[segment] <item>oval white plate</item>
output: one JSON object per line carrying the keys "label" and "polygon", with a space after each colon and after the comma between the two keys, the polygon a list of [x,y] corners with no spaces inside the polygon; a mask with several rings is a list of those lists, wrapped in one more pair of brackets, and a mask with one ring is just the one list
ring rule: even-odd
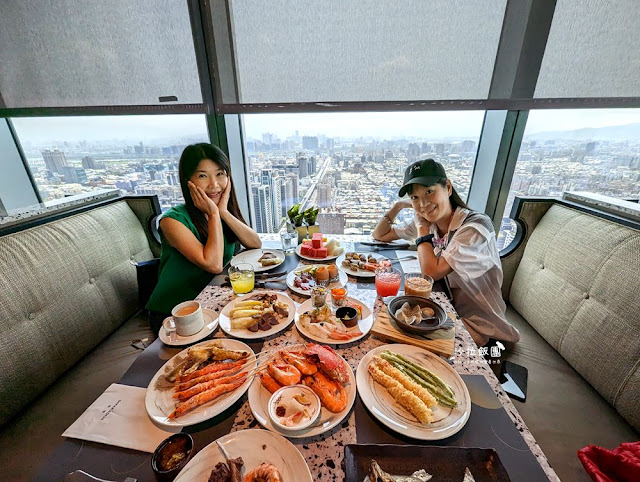
{"label": "oval white plate", "polygon": [[[454,369],[439,357],[426,350],[414,346],[401,344],[391,344],[378,347],[367,353],[361,360],[357,369],[357,385],[362,401],[375,418],[391,429],[406,436],[420,440],[438,440],[446,438],[458,432],[465,425],[469,418],[471,409],[471,403],[469,393],[465,383]],[[458,403],[457,407],[453,409],[439,405],[432,409],[436,421],[429,424],[420,424],[416,418],[397,403],[384,387],[374,381],[369,374],[367,368],[374,356],[386,350],[396,352],[413,361],[420,364],[437,375],[452,388]]]}
{"label": "oval white plate", "polygon": [[[343,421],[349,413],[355,401],[357,389],[356,388],[356,379],[351,368],[344,359],[338,355],[348,367],[349,380],[344,386],[345,391],[347,392],[348,400],[346,408],[342,412],[336,413],[332,413],[323,407],[317,421],[311,426],[305,429],[297,431],[285,430],[281,430],[272,423],[268,413],[268,406],[271,394],[267,389],[263,387],[259,377],[255,378],[248,391],[248,398],[251,410],[256,420],[267,429],[274,432],[290,438],[302,438],[314,436],[327,432]],[[301,349],[305,345],[294,345],[286,349]]]}
{"label": "oval white plate", "polygon": [[171,346],[182,346],[197,342],[205,338],[214,332],[218,325],[218,315],[214,310],[202,307],[205,326],[198,332],[196,334],[184,337],[176,334],[176,341],[172,342],[163,325],[160,328],[159,333],[159,337],[164,344]]}
{"label": "oval white plate", "polygon": [[[192,425],[205,421],[221,413],[232,405],[244,394],[251,382],[251,377],[238,388],[206,404],[202,405],[175,419],[168,419],[167,416],[175,409],[176,401],[173,397],[174,391],[170,389],[156,389],[156,383],[159,377],[164,373],[166,368],[173,368],[186,357],[187,350],[183,350],[167,361],[156,373],[150,382],[146,391],[145,400],[145,408],[152,422],[165,430],[174,431],[180,427]],[[243,371],[251,371],[257,367],[255,355],[251,348],[241,341],[229,339],[222,339],[224,349],[249,351],[249,360],[243,367]],[[192,346],[203,345],[213,343],[213,340],[208,340]]]}
{"label": "oval white plate", "polygon": [[[254,269],[254,272],[261,272],[270,270],[279,266],[285,261],[285,254],[282,250],[268,249],[251,249],[239,253],[230,260],[230,265],[234,266],[241,263],[247,263],[252,265]],[[273,254],[279,258],[281,262],[277,264],[268,266],[264,266],[257,260],[265,253],[269,253]]]}
{"label": "oval white plate", "polygon": [[[313,482],[311,473],[303,456],[293,444],[280,435],[265,430],[255,429],[245,429],[225,435],[217,440],[225,449],[231,458],[242,457],[244,462],[243,475],[263,463],[271,463],[278,469],[284,481]],[[215,441],[198,452],[181,471],[175,480],[177,482],[207,482],[212,471],[218,462],[226,462],[225,457]]]}
{"label": "oval white plate", "polygon": [[301,254],[301,250],[302,244],[301,244],[296,247],[296,254],[300,257],[307,260],[314,261],[327,261],[335,259],[340,255],[329,256],[322,258],[317,258],[311,257],[304,255]]}
{"label": "oval white plate", "polygon": [[[346,253],[341,254],[336,261],[338,268],[346,273],[355,277],[371,278],[375,277],[375,272],[366,270],[361,270],[355,271],[345,267],[342,264],[346,257]],[[379,262],[383,260],[387,260],[387,258],[376,253],[369,253],[363,252],[359,254],[372,254]]]}
{"label": "oval white plate", "polygon": [[[357,328],[359,328],[363,335],[346,340],[335,340],[327,338],[321,338],[315,335],[311,334],[308,330],[303,327],[299,321],[300,315],[313,309],[312,300],[310,299],[299,305],[295,315],[295,321],[296,327],[301,334],[307,338],[320,343],[333,345],[346,344],[352,343],[364,337],[371,329],[374,323],[374,318],[371,309],[364,303],[352,297],[347,297],[347,300],[362,306],[362,318],[358,322]],[[356,327],[347,330],[347,332],[356,331]],[[328,299],[330,296],[330,292],[327,297]]]}
{"label": "oval white plate", "polygon": [[[286,280],[287,286],[294,292],[301,295],[306,296],[311,296],[311,290],[304,290],[300,288],[295,286],[294,282],[296,275],[295,274],[295,270],[288,273]],[[329,290],[330,289],[338,287],[342,287],[346,285],[348,281],[348,276],[342,271],[338,270],[339,276],[339,281],[333,282],[328,285]]]}
{"label": "oval white plate", "polygon": [[[220,328],[227,334],[233,337],[243,339],[258,339],[268,337],[286,329],[295,318],[295,312],[296,308],[295,304],[291,298],[281,292],[275,291],[255,291],[250,293],[243,295],[228,303],[220,313],[219,319]],[[289,306],[289,316],[278,324],[266,331],[259,330],[258,332],[252,332],[247,329],[235,329],[231,328],[231,321],[229,316],[236,302],[250,298],[259,293],[275,294],[278,298],[278,301],[285,303]]]}

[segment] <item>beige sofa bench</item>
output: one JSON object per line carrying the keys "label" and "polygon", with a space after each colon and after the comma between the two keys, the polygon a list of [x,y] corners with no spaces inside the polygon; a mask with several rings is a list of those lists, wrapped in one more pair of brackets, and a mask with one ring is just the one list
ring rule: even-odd
{"label": "beige sofa bench", "polygon": [[637,441],[640,424],[640,228],[637,224],[597,210],[562,200],[517,198],[511,216],[519,225],[519,234],[502,258],[504,273],[503,294],[508,303],[508,318],[521,332],[521,341],[510,348],[502,358],[528,367],[528,395],[525,403],[513,402],[562,480],[589,480],[576,455],[577,450],[590,444],[612,448],[624,441]]}
{"label": "beige sofa bench", "polygon": [[117,382],[141,351],[130,345],[135,338],[153,337],[139,305],[136,270],[132,262],[148,260],[159,254],[159,246],[150,230],[150,222],[160,211],[156,195],[120,198],[45,216],[0,229],[0,422],[0,443],[7,463],[3,469],[4,480],[28,480],[31,472],[62,442],[62,432],[112,383]]}

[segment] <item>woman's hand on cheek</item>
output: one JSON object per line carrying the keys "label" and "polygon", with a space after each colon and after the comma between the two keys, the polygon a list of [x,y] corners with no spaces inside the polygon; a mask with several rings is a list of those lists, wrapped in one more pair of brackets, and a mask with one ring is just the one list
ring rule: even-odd
{"label": "woman's hand on cheek", "polygon": [[221,195],[220,200],[218,204],[218,208],[222,214],[228,212],[228,203],[230,198],[231,186],[231,178],[229,175],[227,184]]}
{"label": "woman's hand on cheek", "polygon": [[395,203],[396,207],[399,211],[403,209],[407,209],[412,208],[412,206],[411,201],[405,199],[401,199],[403,200],[400,200]]}
{"label": "woman's hand on cheek", "polygon": [[420,214],[416,213],[415,218],[416,227],[421,236],[429,233],[431,223],[422,216]]}
{"label": "woman's hand on cheek", "polygon": [[202,189],[194,184],[190,181],[188,181],[188,185],[194,205],[205,214],[209,215],[213,214],[217,214],[218,208],[213,200],[210,199]]}

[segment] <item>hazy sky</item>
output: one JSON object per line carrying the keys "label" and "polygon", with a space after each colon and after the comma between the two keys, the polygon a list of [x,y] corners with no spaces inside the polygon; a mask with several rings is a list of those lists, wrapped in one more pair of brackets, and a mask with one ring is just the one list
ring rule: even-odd
{"label": "hazy sky", "polygon": [[[317,114],[257,114],[244,116],[246,136],[261,139],[262,133],[271,132],[284,139],[298,130],[301,135],[323,134],[330,137],[375,137],[388,139],[406,137],[440,138],[444,137],[473,138],[479,135],[484,113],[480,111],[408,112]],[[204,115],[145,115],[137,116],[19,118],[13,119],[18,135],[24,141],[39,143],[67,140],[72,142],[84,139],[88,141],[118,139],[127,140],[131,142],[171,140],[207,134]],[[640,109],[626,109],[584,110],[540,110],[530,112],[526,134],[541,132],[640,123]]]}

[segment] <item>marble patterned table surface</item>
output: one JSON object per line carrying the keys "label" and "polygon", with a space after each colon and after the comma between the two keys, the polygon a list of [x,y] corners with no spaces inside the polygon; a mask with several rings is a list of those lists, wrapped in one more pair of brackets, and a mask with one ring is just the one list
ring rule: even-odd
{"label": "marble patterned table surface", "polygon": [[[455,324],[456,333],[454,356],[448,361],[460,375],[483,375],[491,386],[503,407],[521,434],[527,445],[550,480],[559,480],[540,448],[507,395],[502,389],[498,380],[459,318],[456,315]],[[341,463],[344,456],[344,445],[356,442],[356,432],[355,415],[353,410],[343,424],[325,434],[300,441],[292,440],[306,459],[315,480],[344,480]],[[362,357],[373,348],[387,343],[372,335],[351,344],[338,346],[336,350],[349,364],[355,370]],[[236,297],[231,289],[210,284],[201,293],[197,299],[207,307],[220,310]],[[375,316],[382,306],[382,302],[377,297],[375,289],[359,288],[355,278],[349,277],[348,288],[349,296],[357,299],[373,309]],[[292,344],[306,342],[293,325],[278,335],[264,342],[263,350],[268,350]],[[257,426],[247,400],[235,416],[232,430],[241,430],[250,426]],[[431,297],[443,306],[446,312],[456,313],[454,308],[444,294],[434,292]],[[309,298],[288,291],[287,293],[297,305]],[[342,242],[347,250],[354,250],[353,242]],[[222,337],[225,335],[220,330],[216,336]],[[310,263],[302,260],[300,264]],[[328,459],[333,463],[327,464]]]}

